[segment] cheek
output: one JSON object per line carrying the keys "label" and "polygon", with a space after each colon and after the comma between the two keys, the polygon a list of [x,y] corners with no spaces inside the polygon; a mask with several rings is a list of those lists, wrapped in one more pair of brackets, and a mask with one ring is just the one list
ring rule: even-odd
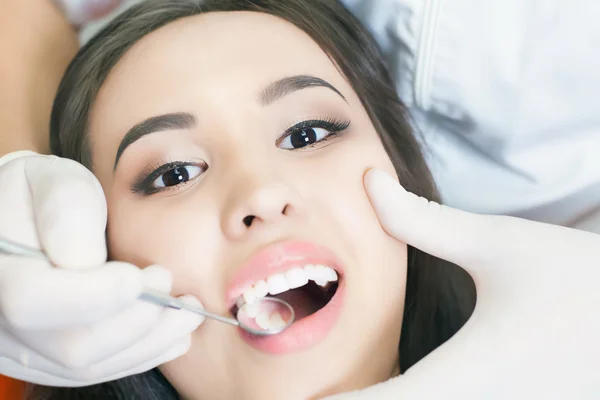
{"label": "cheek", "polygon": [[[373,131],[354,138],[341,145],[334,157],[336,161],[328,163],[325,175],[330,179],[321,183],[324,193],[329,193],[326,197],[331,203],[330,208],[345,229],[355,235],[353,242],[358,240],[367,242],[372,241],[392,243],[398,247],[399,243],[389,237],[382,228],[364,188],[364,176],[367,171],[373,168],[381,169],[396,178],[396,173],[393,165],[375,132]],[[407,247],[403,245],[399,247]]]}
{"label": "cheek", "polygon": [[358,333],[346,335],[347,341],[343,344],[354,349],[356,357],[378,361],[362,371],[363,375],[378,380],[390,372],[397,361],[397,351],[402,325],[406,287],[407,259],[407,245],[392,238],[382,228],[365,191],[363,181],[364,173],[371,168],[381,169],[395,176],[393,165],[383,147],[376,136],[350,140],[336,151],[335,162],[329,161],[326,175],[328,179],[320,181],[323,202],[327,202],[326,211],[321,213],[323,218],[327,218],[327,229],[333,231],[338,248],[343,255],[346,268],[346,309],[348,313],[344,319],[344,331]]}
{"label": "cheek", "polygon": [[[356,263],[361,281],[367,283],[366,287],[378,288],[380,295],[368,294],[372,299],[384,300],[386,295],[388,300],[382,303],[390,304],[387,313],[401,313],[405,293],[407,258],[407,245],[392,238],[383,230],[364,189],[363,178],[366,171],[372,168],[378,168],[395,177],[395,170],[386,152],[375,133],[364,135],[357,139],[350,141],[341,148],[334,162],[329,163],[327,175],[335,181],[321,184],[328,195],[323,197],[331,202],[328,207],[333,215],[332,225],[341,227],[338,233],[342,239],[341,245],[345,247],[345,251]],[[398,301],[390,302],[391,297]]]}
{"label": "cheek", "polygon": [[219,213],[205,207],[195,194],[191,192],[175,197],[166,197],[140,200],[128,199],[123,196],[113,200],[109,198],[108,239],[109,255],[111,259],[129,262],[141,267],[156,264],[166,267],[172,272],[174,285],[172,294],[176,296],[185,293],[194,293],[192,282],[210,281],[211,277],[205,275],[211,273],[210,265],[214,265],[216,256],[215,251],[217,247],[215,231],[218,221],[213,217]]}

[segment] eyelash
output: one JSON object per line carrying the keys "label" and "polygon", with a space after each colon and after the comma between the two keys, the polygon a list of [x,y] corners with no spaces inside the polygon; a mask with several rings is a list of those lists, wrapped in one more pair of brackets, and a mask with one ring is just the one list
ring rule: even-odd
{"label": "eyelash", "polygon": [[342,120],[331,117],[327,117],[319,119],[314,119],[302,121],[289,128],[275,141],[278,146],[282,143],[281,142],[293,134],[298,133],[308,128],[320,128],[329,131],[329,135],[323,139],[303,147],[295,149],[285,149],[292,151],[307,151],[302,149],[318,147],[328,140],[337,137],[347,129],[349,128],[351,122],[348,119]]}
{"label": "eyelash", "polygon": [[[146,196],[169,190],[177,190],[186,185],[195,181],[196,177],[186,182],[172,186],[160,188],[154,187],[153,183],[164,174],[174,169],[195,166],[202,168],[205,172],[209,168],[205,161],[196,162],[172,161],[161,159],[147,166],[132,186],[131,190],[134,194]],[[328,117],[327,118],[306,120],[298,123],[285,130],[285,132],[277,138],[276,143],[278,147],[282,141],[293,134],[301,132],[308,128],[319,128],[327,130],[329,133],[326,137],[318,141],[302,147],[294,149],[285,149],[293,151],[301,151],[306,148],[314,148],[321,145],[328,140],[337,137],[347,129],[350,125],[350,120],[344,120]]]}
{"label": "eyelash", "polygon": [[208,165],[203,161],[196,162],[170,161],[162,159],[147,166],[132,186],[131,191],[135,194],[147,196],[164,191],[178,189],[195,180],[193,179],[188,181],[174,186],[170,186],[162,188],[157,188],[153,186],[153,183],[164,174],[174,169],[192,166],[196,166],[204,169],[204,173],[208,169]]}

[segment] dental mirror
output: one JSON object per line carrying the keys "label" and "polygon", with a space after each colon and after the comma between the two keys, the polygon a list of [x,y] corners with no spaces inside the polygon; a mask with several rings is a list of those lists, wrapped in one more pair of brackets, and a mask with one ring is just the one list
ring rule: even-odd
{"label": "dental mirror", "polygon": [[[226,317],[206,311],[200,307],[187,304],[182,301],[167,294],[148,288],[144,288],[139,299],[175,309],[182,309],[200,314],[206,317],[238,327],[253,335],[260,336],[274,335],[282,332],[291,326],[295,318],[295,311],[289,303],[274,297],[266,297],[256,300],[250,304],[245,303],[238,307],[235,318]],[[51,263],[43,251],[0,238],[0,254],[11,255],[43,259]]]}
{"label": "dental mirror", "polygon": [[250,304],[243,304],[238,309],[236,313],[236,318],[227,317],[209,312],[197,306],[187,304],[178,299],[161,292],[146,288],[140,297],[140,299],[144,300],[168,307],[178,309],[182,309],[197,313],[206,317],[235,326],[239,327],[250,334],[258,336],[268,336],[278,334],[289,328],[294,321],[295,317],[295,312],[290,304],[280,299],[272,297],[266,297],[256,300]]}

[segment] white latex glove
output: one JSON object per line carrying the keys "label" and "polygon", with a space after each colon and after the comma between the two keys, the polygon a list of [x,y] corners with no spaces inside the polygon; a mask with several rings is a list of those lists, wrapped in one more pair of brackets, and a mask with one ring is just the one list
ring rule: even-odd
{"label": "white latex glove", "polygon": [[123,2],[125,0],[54,0],[56,4],[60,7],[68,20],[75,26],[80,26],[103,17],[107,15]]}
{"label": "white latex glove", "polygon": [[[141,270],[130,264],[112,262],[106,263],[105,227],[107,215],[105,198],[99,183],[87,169],[73,161],[52,156],[43,156],[28,152],[18,152],[0,158],[0,237],[44,250],[57,268],[37,259],[0,255],[0,374],[35,383],[52,386],[84,386],[146,371],[185,353],[190,345],[190,334],[202,323],[202,318],[191,313],[159,307],[136,299],[144,285],[168,293],[171,289],[171,276],[165,268],[154,266]],[[198,304],[198,300],[185,296],[188,301]]]}
{"label": "white latex glove", "polygon": [[476,215],[432,203],[407,192],[392,178],[379,171],[370,171],[365,178],[365,186],[383,227],[393,237],[431,254],[462,266],[474,279],[477,289],[477,304],[471,319],[456,335],[401,376],[358,392],[333,396],[330,400],[401,399],[407,400],[422,399],[487,399],[599,399],[600,392],[600,235],[508,217]]}

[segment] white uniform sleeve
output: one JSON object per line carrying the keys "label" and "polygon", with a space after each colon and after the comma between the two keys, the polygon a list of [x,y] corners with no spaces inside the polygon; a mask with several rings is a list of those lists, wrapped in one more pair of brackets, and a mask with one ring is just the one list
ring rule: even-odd
{"label": "white uniform sleeve", "polygon": [[[123,0],[122,4],[118,7],[111,13],[103,18],[95,20],[84,25],[79,32],[79,40],[82,45],[86,43],[97,33],[109,23],[110,21],[133,5],[145,1],[143,0]],[[86,0],[91,1],[93,0]]]}
{"label": "white uniform sleeve", "polygon": [[427,158],[445,203],[452,206],[478,212],[510,214],[568,226],[600,205],[600,22],[600,2],[593,0],[560,1],[556,0],[342,0],[374,34],[388,59],[400,95],[410,108],[416,128],[422,132],[427,152]]}

